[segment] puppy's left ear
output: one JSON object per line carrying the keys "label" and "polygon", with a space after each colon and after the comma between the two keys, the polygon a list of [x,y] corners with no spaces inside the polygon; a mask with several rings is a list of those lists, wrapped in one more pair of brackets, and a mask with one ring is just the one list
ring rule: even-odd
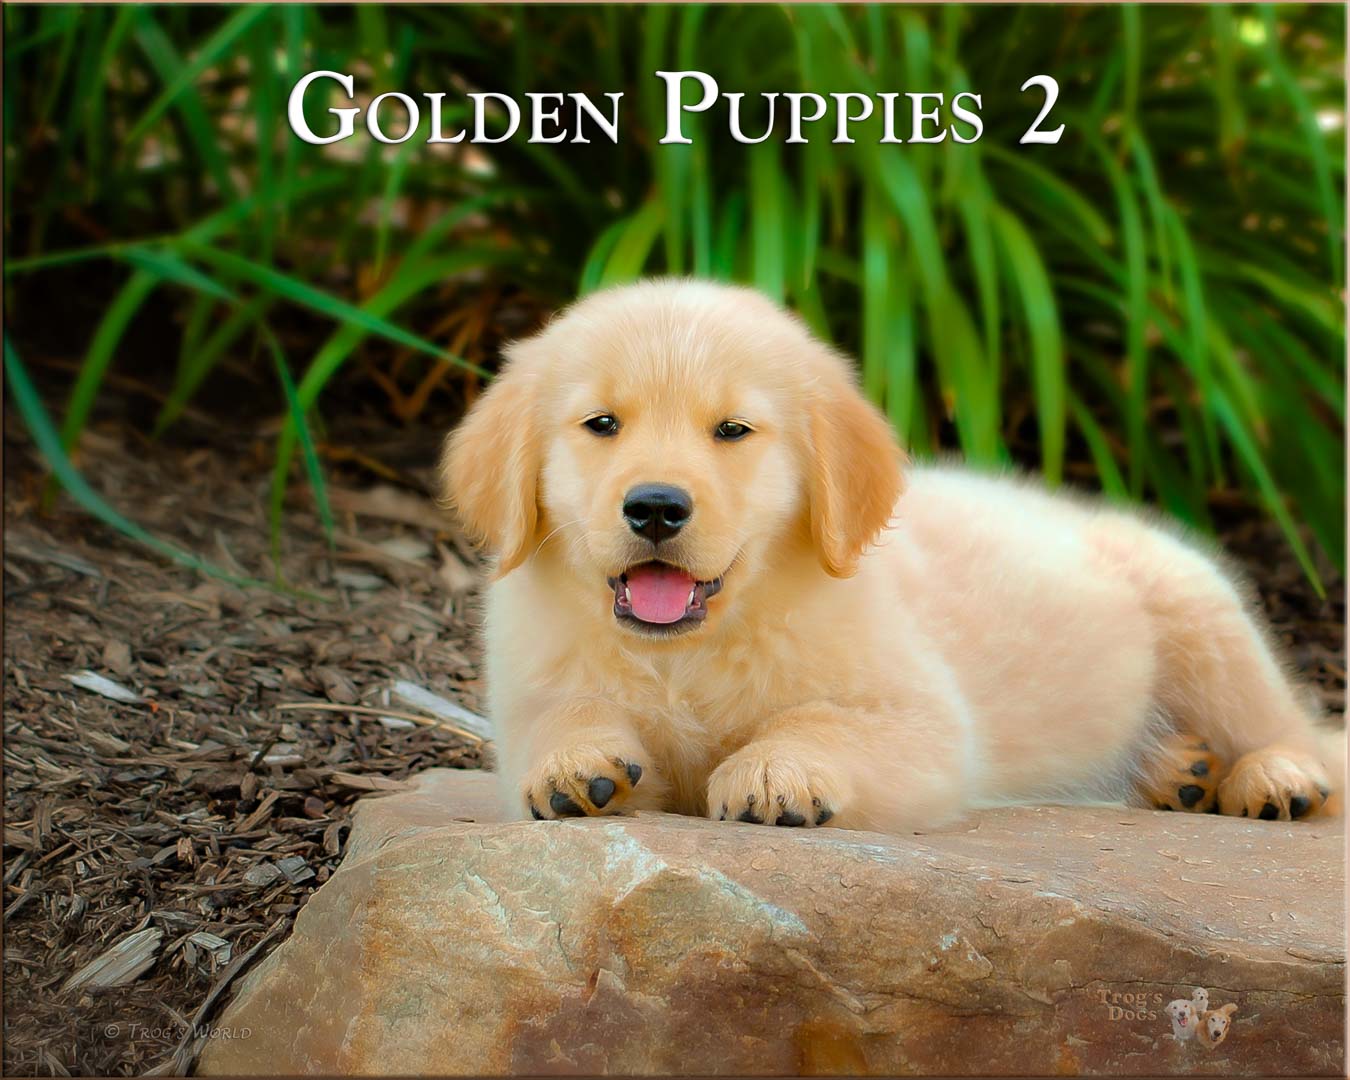
{"label": "puppy's left ear", "polygon": [[903,488],[902,465],[905,459],[887,419],[863,397],[841,359],[829,354],[824,361],[826,374],[818,381],[809,426],[811,469],[809,484],[811,533],[823,567],[834,577],[851,577],[864,550],[889,523],[896,502]]}
{"label": "puppy's left ear", "polygon": [[541,458],[537,409],[536,374],[515,360],[508,362],[457,429],[447,439],[440,466],[443,496],[476,541],[484,542],[498,557],[497,574],[498,578],[521,564],[527,557],[540,523],[538,492]]}

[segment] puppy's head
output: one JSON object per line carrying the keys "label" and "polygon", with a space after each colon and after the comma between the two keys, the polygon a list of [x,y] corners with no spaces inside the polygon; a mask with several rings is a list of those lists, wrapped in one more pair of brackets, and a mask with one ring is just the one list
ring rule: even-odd
{"label": "puppy's head", "polygon": [[1184,1028],[1192,1026],[1195,1020],[1196,1012],[1192,1002],[1181,999],[1171,1001],[1165,1009],[1171,1018],[1179,1027]]}
{"label": "puppy's head", "polygon": [[1210,1043],[1216,1045],[1225,1039],[1230,1027],[1232,1014],[1236,1011],[1236,1004],[1230,1003],[1217,1010],[1206,1013],[1204,1020],[1205,1027]]}
{"label": "puppy's head", "polygon": [[647,282],[603,292],[574,305],[536,336],[511,346],[502,372],[448,442],[442,466],[447,495],[467,527],[496,551],[499,576],[536,557],[561,563],[623,630],[665,638],[713,623],[755,581],[770,581],[792,556],[810,548],[823,571],[838,577],[852,573],[863,550],[886,525],[901,487],[901,456],[887,421],[858,394],[848,363],[815,339],[799,321],[756,293],[701,282]]}

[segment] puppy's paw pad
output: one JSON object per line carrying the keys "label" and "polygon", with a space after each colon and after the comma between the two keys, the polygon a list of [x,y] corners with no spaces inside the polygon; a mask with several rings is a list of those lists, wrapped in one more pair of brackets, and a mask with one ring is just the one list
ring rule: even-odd
{"label": "puppy's paw pad", "polygon": [[806,764],[787,751],[773,748],[758,749],[752,746],[739,752],[720,765],[709,780],[708,797],[709,816],[717,819],[797,828],[823,825],[833,817],[839,801],[839,787],[823,770]]}
{"label": "puppy's paw pad", "polygon": [[622,756],[606,754],[594,747],[578,747],[554,752],[533,769],[527,776],[523,792],[524,802],[535,820],[620,813],[643,775],[643,766]]}
{"label": "puppy's paw pad", "polygon": [[1226,815],[1269,820],[1296,820],[1318,814],[1324,809],[1330,794],[1327,779],[1316,760],[1304,753],[1279,747],[1273,747],[1243,755],[1218,788],[1219,810]]}
{"label": "puppy's paw pad", "polygon": [[1196,813],[1215,812],[1217,805],[1217,791],[1225,770],[1224,762],[1212,751],[1207,743],[1192,736],[1176,734],[1167,739],[1145,765],[1145,775],[1137,787],[1144,803],[1157,809]]}

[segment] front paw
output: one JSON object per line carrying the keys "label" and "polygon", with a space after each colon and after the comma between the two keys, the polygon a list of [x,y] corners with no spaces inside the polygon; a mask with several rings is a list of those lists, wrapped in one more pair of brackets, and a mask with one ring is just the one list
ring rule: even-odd
{"label": "front paw", "polygon": [[824,826],[844,809],[845,786],[829,766],[821,763],[821,753],[807,755],[793,748],[752,743],[727,759],[714,771],[709,780],[707,797],[708,817],[716,819],[794,827]]}
{"label": "front paw", "polygon": [[569,817],[619,814],[623,813],[644,773],[644,765],[619,755],[609,754],[599,747],[584,745],[551,752],[526,775],[523,791],[524,800],[532,816],[539,820]]}

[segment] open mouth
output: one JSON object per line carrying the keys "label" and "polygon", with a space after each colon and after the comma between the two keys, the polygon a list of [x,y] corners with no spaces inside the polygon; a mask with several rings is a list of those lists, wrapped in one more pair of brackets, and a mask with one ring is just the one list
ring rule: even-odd
{"label": "open mouth", "polygon": [[678,632],[692,628],[705,619],[707,614],[706,601],[722,589],[722,575],[710,581],[698,581],[684,569],[659,561],[651,561],[635,565],[617,577],[606,579],[614,592],[613,612],[616,618],[634,627],[665,633]]}

